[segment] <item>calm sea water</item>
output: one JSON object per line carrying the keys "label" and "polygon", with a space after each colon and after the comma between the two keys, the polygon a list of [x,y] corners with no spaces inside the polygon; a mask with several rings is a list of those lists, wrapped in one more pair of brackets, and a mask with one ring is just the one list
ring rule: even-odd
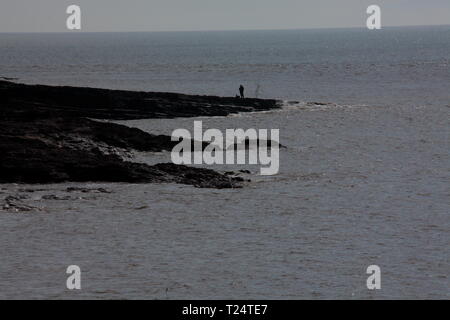
{"label": "calm sea water", "polygon": [[[74,85],[153,91],[171,91],[200,94],[235,95],[240,83],[247,87],[247,95],[300,101],[279,111],[213,118],[202,118],[205,128],[280,128],[281,144],[288,146],[280,154],[280,174],[270,177],[258,177],[259,166],[213,167],[218,170],[250,169],[252,182],[238,190],[210,190],[170,184],[61,184],[36,186],[0,185],[0,199],[10,195],[23,197],[22,202],[37,209],[24,213],[0,212],[0,298],[145,298],[149,299],[196,298],[270,298],[275,299],[320,298],[450,298],[450,240],[450,158],[449,154],[450,122],[450,27],[425,27],[421,28],[388,28],[375,32],[354,29],[330,30],[173,33],[0,35],[0,76],[17,77],[22,82]],[[170,134],[176,128],[193,129],[193,119],[128,121],[124,123],[154,133]],[[72,263],[82,268],[82,291],[67,292],[65,268]],[[382,270],[382,290],[374,292],[366,289],[366,268],[375,263]],[[135,153],[136,161],[151,163],[170,160],[170,154]],[[65,192],[68,186],[107,188],[111,194]],[[307,101],[330,102],[326,106],[308,105]],[[72,200],[45,200],[49,194]],[[35,192],[24,192],[23,188],[33,188]]]}
{"label": "calm sea water", "polygon": [[399,102],[421,104],[439,101],[448,102],[449,78],[450,26],[436,27],[388,28],[374,32],[364,29],[311,30],[291,31],[203,32],[81,34],[77,33],[37,35],[33,34],[0,34],[0,76],[18,77],[21,81],[41,83],[78,85],[111,88],[154,91],[171,91],[198,94],[235,95],[240,83],[245,85],[249,96],[286,99],[323,99],[330,102],[347,103],[388,103]]}

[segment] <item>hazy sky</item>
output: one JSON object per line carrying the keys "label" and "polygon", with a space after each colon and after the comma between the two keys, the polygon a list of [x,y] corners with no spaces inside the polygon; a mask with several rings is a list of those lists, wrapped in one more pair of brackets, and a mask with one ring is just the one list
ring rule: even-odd
{"label": "hazy sky", "polygon": [[78,4],[82,10],[82,31],[151,31],[265,29],[317,28],[340,27],[360,27],[365,26],[367,6],[371,4],[378,4],[382,9],[382,26],[415,25],[450,24],[450,0],[279,0],[0,0],[0,32],[43,32],[66,31],[67,5]]}

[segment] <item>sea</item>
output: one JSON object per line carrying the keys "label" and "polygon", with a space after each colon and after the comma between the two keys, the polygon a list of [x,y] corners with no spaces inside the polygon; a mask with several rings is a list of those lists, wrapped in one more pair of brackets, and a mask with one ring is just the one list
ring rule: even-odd
{"label": "sea", "polygon": [[[322,299],[449,299],[450,293],[450,26],[424,27],[387,27],[380,30],[348,29],[131,33],[0,33],[0,77],[31,84],[68,85],[130,90],[175,92],[204,95],[235,96],[242,83],[247,97],[272,98],[283,101],[282,109],[267,112],[238,114],[226,117],[133,120],[118,122],[153,133],[170,135],[177,128],[193,129],[193,121],[202,121],[204,128],[231,129],[280,129],[280,143],[287,147],[280,150],[280,173],[272,176],[260,176],[258,165],[205,166],[219,171],[246,170],[241,177],[252,180],[239,189],[203,189],[178,184],[74,183],[38,185],[0,184],[0,201],[10,196],[18,198],[32,209],[23,213],[0,208],[0,299],[7,299]],[[170,153],[134,152],[133,161],[148,163],[170,162]],[[81,290],[68,290],[66,269],[73,264],[81,268]],[[370,290],[368,267],[379,266],[381,289]],[[87,189],[67,192],[70,187]]]}

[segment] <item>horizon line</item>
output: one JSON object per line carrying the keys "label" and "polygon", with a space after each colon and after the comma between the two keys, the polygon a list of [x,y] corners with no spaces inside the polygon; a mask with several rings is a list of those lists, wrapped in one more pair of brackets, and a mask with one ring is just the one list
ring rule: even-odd
{"label": "horizon line", "polygon": [[[8,31],[4,32],[0,31],[0,34],[66,34],[75,33],[79,34],[84,33],[178,33],[187,32],[185,33],[194,32],[234,32],[257,31],[289,31],[312,30],[320,30],[343,29],[366,29],[365,26],[346,26],[341,27],[316,27],[294,28],[285,28],[263,29],[256,28],[254,29],[218,29],[204,30],[200,29],[196,30],[142,30],[117,31],[113,30],[107,31],[90,31],[76,30],[54,31]],[[400,28],[423,27],[441,27],[450,26],[450,24],[428,24],[424,25],[390,25],[382,26],[381,30],[385,28]]]}

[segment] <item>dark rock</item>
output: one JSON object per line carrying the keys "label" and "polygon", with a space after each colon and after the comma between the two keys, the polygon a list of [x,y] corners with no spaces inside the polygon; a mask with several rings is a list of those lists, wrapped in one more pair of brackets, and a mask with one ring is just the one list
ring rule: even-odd
{"label": "dark rock", "polygon": [[20,201],[23,200],[28,199],[28,196],[22,195],[18,195],[16,196],[9,196],[4,199],[5,202],[8,203],[16,201]]}
{"label": "dark rock", "polygon": [[[232,97],[202,96],[187,95],[175,93],[143,92],[89,88],[45,86],[41,85],[27,85],[4,81],[0,81],[0,102],[16,114],[28,113],[37,116],[52,116],[56,113],[74,117],[86,117],[100,119],[130,120],[135,119],[188,117],[205,116],[224,116],[235,113],[244,112],[263,111],[282,107],[282,103],[276,100],[250,99],[236,99]],[[22,107],[18,110],[14,110],[17,105]]]}
{"label": "dark rock", "polygon": [[305,105],[310,106],[323,106],[330,105],[330,103],[316,102],[307,102],[307,104]]}
{"label": "dark rock", "polygon": [[44,200],[70,200],[71,198],[70,196],[58,197],[60,196],[52,195],[45,195],[41,198]]}
{"label": "dark rock", "polygon": [[287,148],[285,146],[276,141],[272,140],[264,140],[260,139],[254,140],[249,140],[248,138],[243,141],[230,146],[227,150],[243,150],[241,149],[249,150],[251,142],[256,145],[257,149],[258,147],[259,149],[262,144],[264,147],[270,148],[273,146],[278,146],[279,149]]}
{"label": "dark rock", "polygon": [[99,193],[112,193],[112,192],[103,188],[88,188],[74,187],[70,187],[66,189],[66,192],[77,192],[88,193],[92,192]]}
{"label": "dark rock", "polygon": [[17,190],[20,192],[28,193],[32,193],[42,191],[46,191],[46,189],[31,189],[27,188],[23,189],[22,188]]}
{"label": "dark rock", "polygon": [[178,142],[174,142],[167,136],[149,134],[138,129],[111,123],[94,121],[86,118],[117,119],[133,119],[187,117],[217,115],[227,115],[231,113],[264,110],[279,108],[279,102],[272,100],[223,98],[206,96],[193,96],[171,93],[155,93],[68,87],[34,86],[0,81],[0,183],[50,183],[71,181],[76,182],[129,182],[136,183],[159,182],[174,182],[194,185],[198,187],[227,188],[239,187],[240,180],[211,170],[168,164],[162,164],[154,166],[124,161],[120,152],[130,149],[158,152],[171,150]]}
{"label": "dark rock", "polygon": [[177,165],[170,163],[166,163],[164,164],[158,164],[152,167],[157,169],[164,173],[163,176],[172,181],[180,183],[193,185],[202,188],[216,188],[220,189],[225,188],[239,188],[242,186],[237,183],[241,181],[237,178],[229,177],[227,175],[219,173],[213,170],[201,168],[195,168],[182,165]]}

